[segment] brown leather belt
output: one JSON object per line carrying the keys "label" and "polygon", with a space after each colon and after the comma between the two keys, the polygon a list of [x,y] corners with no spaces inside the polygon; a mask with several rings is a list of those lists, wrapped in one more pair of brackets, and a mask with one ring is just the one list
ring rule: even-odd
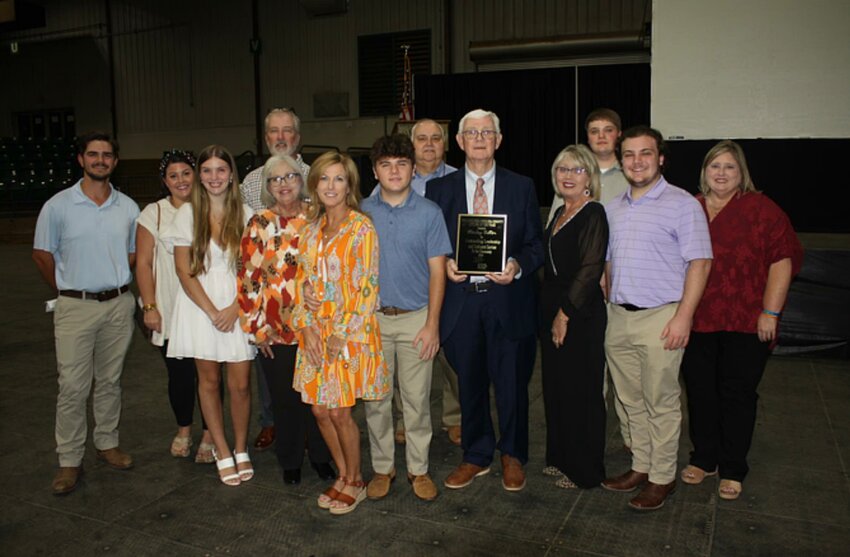
{"label": "brown leather belt", "polygon": [[129,289],[129,285],[125,285],[116,289],[112,289],[94,293],[90,292],[73,290],[60,290],[58,295],[87,300],[95,300],[99,302],[107,301],[115,298],[128,291]]}
{"label": "brown leather belt", "polygon": [[409,313],[414,310],[407,310],[399,308],[392,306],[385,306],[378,309],[377,311],[385,315],[390,316],[396,316],[404,314]]}

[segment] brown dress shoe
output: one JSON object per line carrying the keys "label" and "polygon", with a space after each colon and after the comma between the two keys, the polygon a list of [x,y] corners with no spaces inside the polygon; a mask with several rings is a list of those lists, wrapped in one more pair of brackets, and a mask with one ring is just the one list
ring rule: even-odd
{"label": "brown dress shoe", "polygon": [[623,492],[629,492],[633,491],[641,484],[648,480],[648,474],[637,472],[633,470],[629,470],[628,472],[616,477],[605,479],[601,484],[602,487],[610,491]]}
{"label": "brown dress shoe", "polygon": [[366,494],[369,499],[376,500],[382,499],[389,493],[390,487],[396,476],[395,470],[393,470],[388,474],[375,473],[367,486]]}
{"label": "brown dress shoe", "polygon": [[54,495],[63,495],[68,494],[75,490],[82,475],[83,471],[81,466],[77,467],[60,467],[52,482],[52,487]]}
{"label": "brown dress shoe", "polygon": [[411,483],[414,494],[419,498],[426,501],[432,501],[436,498],[438,493],[435,484],[427,473],[422,475],[416,476],[408,473],[408,481]]}
{"label": "brown dress shoe", "polygon": [[454,489],[461,489],[471,484],[476,477],[487,475],[490,471],[490,467],[484,467],[469,463],[463,462],[445,479],[444,484],[447,488]]}
{"label": "brown dress shoe", "polygon": [[676,485],[675,480],[667,484],[656,484],[649,481],[638,495],[629,502],[629,506],[636,510],[647,511],[659,509],[663,506],[667,497],[675,491]]}
{"label": "brown dress shoe", "polygon": [[526,486],[526,477],[522,465],[519,460],[508,455],[501,455],[502,470],[502,480],[503,488],[508,491],[520,491]]}
{"label": "brown dress shoe", "polygon": [[115,447],[110,449],[97,451],[97,458],[105,462],[110,466],[116,469],[123,470],[129,469],[133,467],[133,461],[131,456],[118,447]]}
{"label": "brown dress shoe", "polygon": [[461,426],[456,425],[454,426],[447,426],[446,430],[450,442],[457,446],[461,446]]}
{"label": "brown dress shoe", "polygon": [[253,448],[258,451],[262,451],[268,449],[275,441],[275,426],[270,426],[268,427],[263,427],[254,442]]}

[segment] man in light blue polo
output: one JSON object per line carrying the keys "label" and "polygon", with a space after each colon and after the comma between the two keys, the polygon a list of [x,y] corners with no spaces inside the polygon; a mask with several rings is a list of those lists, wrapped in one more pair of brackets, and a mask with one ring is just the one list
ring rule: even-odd
{"label": "man in light blue polo", "polygon": [[[415,161],[411,187],[418,194],[424,198],[427,182],[433,179],[441,178],[456,171],[456,168],[445,163],[446,136],[444,128],[437,122],[431,119],[422,119],[417,121],[411,129],[410,136],[413,144]],[[461,442],[461,417],[457,376],[446,360],[443,351],[440,351],[434,365],[435,374],[442,379],[442,425],[452,443],[458,446]],[[393,400],[397,418],[395,436],[396,442],[401,444],[405,442],[405,430],[401,397],[397,395],[397,388]],[[375,196],[381,190],[378,184],[370,195]]]}
{"label": "man in light blue polo", "polygon": [[81,474],[87,434],[86,403],[94,381],[93,410],[95,425],[93,438],[98,458],[118,470],[132,467],[132,458],[119,448],[118,428],[121,410],[121,390],[120,381],[124,360],[133,332],[134,299],[128,289],[135,260],[135,222],[139,215],[138,206],[132,199],[114,189],[109,180],[118,160],[118,145],[106,133],[93,132],[78,138],[78,161],[83,170],[83,177],[77,184],[58,193],[45,203],[38,217],[34,241],[33,258],[44,280],[57,295],[54,318],[59,390],[57,401],[55,435],[60,468],[52,483],[54,495],[68,494],[75,489]]}
{"label": "man in light blue polo", "polygon": [[[445,256],[452,252],[442,213],[436,204],[415,193],[411,187],[415,151],[409,138],[402,135],[380,137],[372,147],[371,156],[374,171],[380,185],[380,191],[362,202],[361,207],[372,219],[379,238],[380,252],[380,295],[378,317],[385,358],[397,377],[404,415],[407,476],[417,498],[430,501],[437,497],[437,489],[428,473],[431,434],[430,398],[433,360],[439,350],[439,322],[445,287]],[[386,496],[395,477],[392,400],[388,397],[380,401],[367,402],[365,406],[374,475],[366,492],[371,499],[379,499]]]}
{"label": "man in light blue polo", "polygon": [[632,455],[631,469],[623,474],[604,480],[602,486],[610,491],[630,492],[642,485],[641,492],[628,503],[633,509],[645,511],[659,509],[674,490],[681,421],[679,369],[684,349],[688,342],[694,312],[702,295],[710,269],[712,250],[707,222],[701,206],[691,194],[666,182],[661,173],[665,160],[665,144],[661,133],[647,126],[637,126],[624,131],[620,149],[622,167],[631,188],[605,206],[610,229],[606,273],[609,283],[608,323],[605,340],[605,350],[616,392],[628,416]]}

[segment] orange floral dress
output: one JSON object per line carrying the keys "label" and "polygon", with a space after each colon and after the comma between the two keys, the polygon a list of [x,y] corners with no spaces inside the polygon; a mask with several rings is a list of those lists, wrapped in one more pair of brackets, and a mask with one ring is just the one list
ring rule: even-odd
{"label": "orange floral dress", "polygon": [[249,334],[250,341],[255,344],[264,343],[272,333],[279,337],[282,344],[295,345],[297,340],[289,322],[292,307],[294,303],[296,264],[301,230],[307,222],[303,212],[289,218],[280,216],[268,209],[254,215],[248,223],[241,242],[241,265],[237,275],[240,322],[243,330]]}
{"label": "orange floral dress", "polygon": [[[318,327],[324,348],[331,335],[346,339],[346,345],[335,361],[328,361],[326,352],[320,367],[311,364],[304,349],[303,337],[299,335],[299,346],[292,388],[302,393],[302,402],[334,408],[355,406],[356,399],[379,400],[390,393],[390,374],[382,353],[381,338],[375,313],[378,299],[379,248],[377,234],[369,218],[352,209],[336,235],[325,244],[321,236],[327,220],[324,215],[316,222],[307,224],[301,233],[296,279],[295,304],[291,318],[292,329],[297,331],[308,326]],[[317,313],[310,312],[303,303],[303,288],[309,282],[321,304]]]}

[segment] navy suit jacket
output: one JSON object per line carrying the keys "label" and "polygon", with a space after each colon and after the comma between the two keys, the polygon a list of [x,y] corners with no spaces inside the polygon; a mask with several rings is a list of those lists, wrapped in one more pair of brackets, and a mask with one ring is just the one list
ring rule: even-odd
{"label": "navy suit jacket", "polygon": [[[536,272],[543,263],[542,226],[535,188],[531,179],[497,166],[495,176],[493,214],[507,214],[507,257],[515,259],[519,263],[522,275],[505,286],[491,285],[492,292],[486,294],[492,301],[499,323],[507,338],[518,339],[535,334],[537,329]],[[426,197],[439,205],[443,212],[454,252],[457,235],[457,215],[472,212],[467,208],[466,173],[463,167],[452,174],[429,181],[426,187]],[[468,280],[458,284],[448,279],[440,322],[441,342],[449,337],[456,327],[464,327],[458,320],[467,296],[483,295],[468,292],[463,288],[469,284]]]}

